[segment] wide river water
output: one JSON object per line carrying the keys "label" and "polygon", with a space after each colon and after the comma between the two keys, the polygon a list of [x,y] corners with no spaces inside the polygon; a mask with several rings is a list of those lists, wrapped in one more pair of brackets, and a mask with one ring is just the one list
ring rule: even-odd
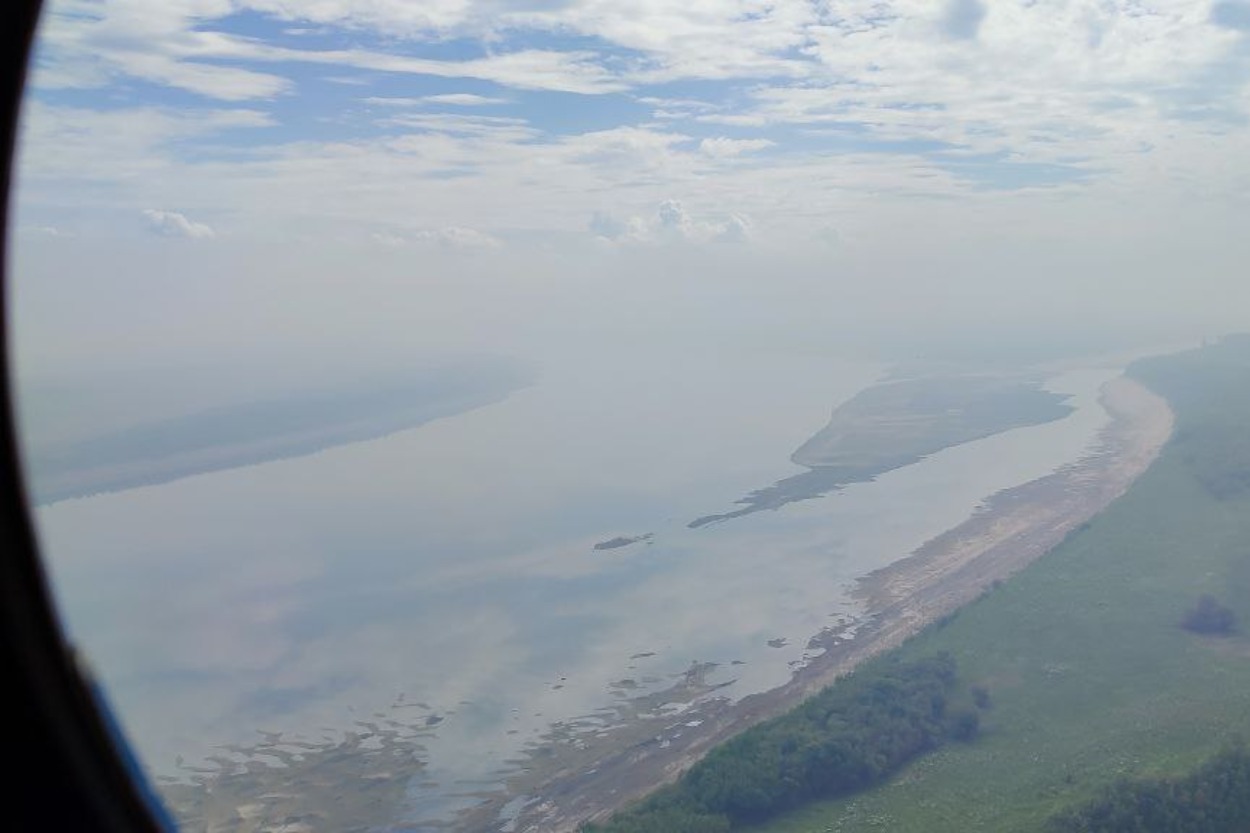
{"label": "wide river water", "polygon": [[[357,720],[417,703],[440,720],[426,748],[431,785],[413,791],[417,815],[445,813],[468,782],[481,785],[554,723],[593,712],[623,696],[619,681],[628,677],[640,690],[665,688],[694,662],[719,662],[713,679],[736,681],[716,694],[736,698],[783,684],[804,656],[808,638],[856,610],[849,592],[856,578],[909,554],[931,537],[960,523],[994,492],[1043,476],[1089,451],[1107,417],[1097,400],[1099,387],[1119,369],[1094,362],[1051,372],[1045,387],[1071,396],[1072,415],[953,448],[832,495],[694,530],[685,525],[697,516],[726,511],[743,495],[799,471],[788,456],[826,422],[830,409],[886,374],[887,366],[812,354],[704,352],[567,358],[544,363],[538,383],[499,403],[392,435],[300,457],[42,507],[36,517],[63,614],[73,638],[93,664],[150,772],[176,776],[178,762],[198,763],[223,743],[254,741],[260,729],[320,740],[351,728]],[[648,533],[654,538],[630,546],[596,552],[595,542]]]}

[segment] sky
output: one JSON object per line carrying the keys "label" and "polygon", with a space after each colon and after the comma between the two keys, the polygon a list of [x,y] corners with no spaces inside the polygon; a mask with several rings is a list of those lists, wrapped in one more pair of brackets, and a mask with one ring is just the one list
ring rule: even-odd
{"label": "sky", "polygon": [[241,369],[345,366],[448,351],[575,352],[583,345],[763,345],[818,349],[896,340],[983,334],[986,344],[1031,332],[1074,339],[1095,331],[1212,335],[1250,325],[1250,234],[1250,2],[1155,0],[850,0],[843,2],[540,0],[127,0],[123,2],[64,0],[46,9],[24,113],[14,232],[15,343],[22,372],[33,378],[110,374],[131,367],[178,381],[186,367],[225,362]]}

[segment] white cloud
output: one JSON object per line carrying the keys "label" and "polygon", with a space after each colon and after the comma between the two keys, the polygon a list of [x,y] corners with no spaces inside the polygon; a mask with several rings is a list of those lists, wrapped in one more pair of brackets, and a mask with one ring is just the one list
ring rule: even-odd
{"label": "white cloud", "polygon": [[418,241],[431,242],[443,247],[458,250],[493,249],[498,248],[502,245],[501,241],[489,234],[468,227],[449,226],[438,230],[421,232],[417,236]]}
{"label": "white cloud", "polygon": [[411,38],[448,32],[481,14],[486,3],[475,3],[464,0],[424,0],[418,3],[405,0],[323,0],[313,3],[302,0],[248,0],[243,5],[290,22],[304,22],[357,30],[375,30],[395,36]]}
{"label": "white cloud", "polygon": [[695,120],[706,123],[737,127],[764,127],[772,120],[769,116],[759,113],[741,113],[737,114],[723,113],[711,113],[697,116]]}
{"label": "white cloud", "polygon": [[254,61],[311,63],[346,66],[388,73],[422,75],[446,78],[474,78],[520,89],[548,90],[588,94],[599,94],[625,90],[628,84],[600,65],[597,54],[591,52],[527,49],[462,60],[439,60],[359,49],[347,50],[301,50],[270,46],[228,36],[200,37],[193,54],[211,58],[228,58]]}
{"label": "white cloud", "polygon": [[[1235,117],[1250,115],[1244,42],[1234,4],[1151,3],[983,4],[900,0],[758,7],[744,0],[711,0],[681,7],[581,0],[529,10],[470,0],[419,8],[403,3],[326,0],[317,4],[132,0],[127,5],[85,5],[50,38],[51,68],[67,83],[106,83],[134,71],[216,97],[266,96],[285,89],[287,68],[302,65],[362,70],[362,84],[384,72],[494,81],[508,87],[598,93],[636,89],[644,81],[688,77],[731,81],[698,86],[698,98],[663,97],[650,88],[598,100],[588,120],[596,129],[573,130],[542,107],[513,118],[490,117],[473,107],[490,103],[528,104],[526,95],[468,93],[454,80],[441,95],[357,96],[372,113],[338,113],[334,140],[290,140],[288,131],[263,131],[252,140],[228,130],[274,123],[260,110],[133,107],[100,111],[32,104],[24,166],[28,197],[45,207],[180,206],[194,217],[233,212],[232,236],[291,234],[362,241],[383,217],[411,229],[473,228],[495,240],[563,234],[585,238],[586,218],[607,206],[620,218],[596,223],[591,232],[602,239],[707,241],[748,234],[766,245],[788,238],[809,244],[823,227],[835,226],[858,244],[865,226],[924,215],[907,203],[920,197],[985,219],[1008,197],[985,193],[995,178],[1035,200],[1070,199],[1079,194],[1189,193],[1236,200],[1246,133]],[[332,27],[361,48],[316,51],[305,41],[250,39],[224,31],[220,17],[241,8],[258,8],[296,26]],[[481,35],[486,55],[460,61],[427,58],[431,40]],[[271,80],[200,73],[204,67],[272,71]],[[698,123],[772,128],[765,138],[727,128],[708,138]],[[635,51],[626,56],[592,47],[570,32]],[[657,206],[676,195],[682,212],[661,220]],[[151,46],[153,65],[135,63],[140,44]],[[950,37],[962,20],[964,41]]]}
{"label": "white cloud", "polygon": [[[1091,103],[1071,94],[1083,87],[1115,88],[1153,95],[1185,73],[1214,65],[1232,48],[1247,19],[1243,3],[1226,0],[1211,5],[1159,0],[989,5],[979,0],[948,0],[941,4],[912,0],[853,0],[835,5],[790,3],[762,5],[754,0],[708,0],[694,4],[619,4],[593,0],[514,6],[489,0],[443,0],[418,4],[387,0],[325,0],[312,4],[281,0],[196,0],[175,4],[146,0],[123,3],[64,5],[53,9],[38,83],[62,86],[100,85],[121,74],[229,100],[271,97],[294,89],[290,78],[256,71],[254,63],[337,65],[384,72],[481,79],[517,88],[602,93],[684,78],[739,80],[762,79],[776,87],[822,93],[827,118],[891,117],[882,105],[934,103],[944,106],[953,133],[1011,95],[1024,113],[1033,105],[1045,105],[1035,121],[1066,113],[1065,121],[1079,122]],[[217,21],[244,8],[270,15],[292,26],[379,36],[377,48],[326,50],[287,47],[213,30]],[[516,34],[585,35],[638,54],[627,62],[585,49],[510,49]],[[476,37],[491,46],[487,56],[464,60],[419,58],[424,43],[452,36]],[[761,123],[762,118],[786,120],[785,112],[703,112],[725,123]],[[498,102],[494,96],[447,92],[439,103],[465,107]],[[690,111],[657,104],[656,118],[688,117]]]}
{"label": "white cloud", "polygon": [[442,113],[404,113],[382,119],[381,124],[408,128],[419,131],[427,131],[454,135],[475,136],[491,135],[498,140],[519,141],[531,138],[539,134],[524,119],[505,117],[469,115]]}
{"label": "white cloud", "polygon": [[436,246],[446,250],[467,252],[468,251],[498,249],[504,244],[498,238],[476,229],[458,226],[448,226],[435,229],[424,229],[413,232],[393,231],[372,232],[370,238],[376,243],[384,247],[394,249],[415,245],[422,246]]}
{"label": "white cloud", "polygon": [[238,68],[181,60],[167,56],[143,52],[125,53],[115,52],[108,56],[114,61],[117,70],[127,75],[147,81],[166,85],[224,101],[240,101],[269,98],[292,89],[292,82],[280,76]]}
{"label": "white cloud", "polygon": [[724,105],[696,99],[682,99],[647,96],[639,96],[636,101],[654,108],[651,116],[656,119],[671,120],[696,118],[713,114],[722,109]]}
{"label": "white cloud", "polygon": [[313,5],[292,0],[242,0],[244,5],[294,23],[326,24],[413,42],[459,35],[506,43],[510,34],[529,31],[585,35],[643,54],[648,60],[636,68],[638,78],[669,80],[679,78],[802,77],[809,62],[793,54],[807,43],[805,27],[817,20],[812,6],[790,3],[763,6],[755,0],[708,0],[695,4],[623,4],[593,0],[580,0],[559,4],[501,4],[495,0],[436,0],[430,3],[413,3],[396,0],[324,0]]}
{"label": "white cloud", "polygon": [[699,147],[701,153],[716,158],[727,158],[764,149],[775,145],[773,141],[765,139],[735,139],[723,137],[716,137],[701,140]]}
{"label": "white cloud", "polygon": [[214,230],[206,224],[192,221],[182,214],[173,211],[154,209],[145,209],[142,213],[147,220],[149,228],[154,232],[162,236],[195,239],[208,239],[216,236]]}
{"label": "white cloud", "polygon": [[388,232],[374,232],[369,236],[373,241],[378,244],[388,248],[401,248],[409,242],[400,235]]}
{"label": "white cloud", "polygon": [[599,211],[593,213],[587,227],[596,238],[620,244],[647,245],[681,243],[699,244],[715,242],[738,243],[746,242],[752,238],[752,224],[747,216],[739,214],[729,214],[721,219],[693,218],[680,200],[667,199],[660,202],[651,218],[635,215],[622,219],[610,213]]}
{"label": "white cloud", "polygon": [[[132,0],[123,4],[61,4],[51,10],[49,23],[43,28],[42,55],[34,83],[42,88],[99,87],[118,77],[136,78],[227,101],[269,98],[295,90],[293,82],[285,76],[224,63],[234,61],[340,66],[391,73],[479,79],[524,89],[544,89],[593,94],[625,89],[626,85],[600,64],[598,56],[592,52],[531,49],[495,51],[477,59],[446,60],[415,57],[403,48],[387,51],[364,49],[323,50],[285,47],[212,29],[213,22],[247,7],[287,20],[334,24],[350,29],[374,29],[391,39],[400,29],[414,36],[441,30],[463,20],[456,9],[466,9],[463,3],[446,4],[441,11],[427,4],[396,3],[359,5],[329,2],[318,5],[204,0],[173,4],[152,0]],[[442,102],[466,107],[469,99]]]}
{"label": "white cloud", "polygon": [[45,87],[99,86],[115,75],[133,77],[229,101],[272,97],[293,90],[292,82],[283,76],[226,64],[222,61],[313,64],[340,66],[391,73],[479,79],[524,89],[544,89],[591,94],[624,89],[626,85],[598,63],[598,56],[591,52],[530,49],[491,53],[483,57],[461,60],[440,60],[366,49],[319,50],[284,47],[203,27],[205,22],[227,14],[231,4],[192,9],[139,2],[123,7],[104,6],[82,14],[57,16],[45,41],[44,69],[35,80]]}
{"label": "white cloud", "polygon": [[[131,182],[156,191],[178,186],[168,175],[174,169],[186,172],[184,167],[173,160],[172,149],[175,144],[210,140],[232,131],[272,126],[271,116],[255,109],[227,109],[179,110],[151,107],[116,109],[92,109],[49,105],[33,99],[24,108],[20,145],[22,173],[27,182],[52,181],[81,192],[82,182]],[[166,202],[167,197],[147,199],[143,204]]]}
{"label": "white cloud", "polygon": [[198,43],[212,39],[213,33],[196,31],[196,27],[232,12],[232,3],[194,0],[178,4],[133,0],[127,3],[101,4],[66,3],[49,9],[49,18],[41,28],[42,55],[34,81],[41,87],[98,87],[119,76],[161,84],[221,100],[234,101],[271,97],[291,89],[291,82],[283,77],[240,67],[194,60]]}
{"label": "white cloud", "polygon": [[362,102],[371,106],[393,108],[412,108],[421,104],[422,99],[409,97],[388,97],[370,96],[362,99]]}
{"label": "white cloud", "polygon": [[596,236],[609,240],[614,240],[620,238],[626,230],[626,223],[607,212],[595,211],[588,223],[588,229]]}
{"label": "white cloud", "polygon": [[[520,319],[548,329],[569,290],[614,299],[604,318],[626,318],[615,294],[626,283],[644,317],[659,285],[700,303],[666,312],[686,333],[689,316],[720,316],[715,294],[736,281],[742,315],[764,295],[776,299],[778,322],[839,310],[858,317],[857,298],[880,294],[887,319],[899,297],[915,310],[929,299],[960,298],[973,321],[993,296],[1053,300],[1084,312],[1100,290],[1104,309],[1207,294],[1232,314],[1250,285],[1235,268],[1250,256],[1240,221],[1250,210],[1250,68],[1240,4],[1161,0],[988,3],[985,14],[944,19],[947,0],[879,0],[761,4],[752,0],[699,0],[681,5],[580,0],[519,4],[489,0],[319,0],[315,3],[186,0],[60,1],[52,6],[38,84],[99,89],[92,106],[48,105],[84,96],[34,96],[25,115],[16,201],[23,225],[74,229],[72,240],[23,235],[29,257],[46,257],[42,275],[97,275],[107,238],[135,269],[114,269],[117,304],[137,296],[143,274],[165,268],[166,247],[126,238],[149,207],[172,207],[182,213],[144,219],[169,234],[230,222],[188,265],[212,291],[194,295],[206,303],[248,308],[257,344],[304,326],[290,317],[290,298],[310,299],[307,329],[319,338],[330,319],[346,335],[381,332],[372,319],[389,316],[396,333],[451,345],[471,331],[502,333]],[[373,302],[341,311],[344,274]],[[331,27],[330,39],[268,35],[290,28]],[[481,288],[490,287],[536,314],[520,316]],[[602,95],[593,100],[515,91],[559,90]],[[1203,287],[1168,292],[1169,272]],[[258,28],[252,7],[284,18]],[[199,94],[169,95],[135,79]],[[507,119],[483,105],[508,99]],[[204,321],[204,310],[188,309],[180,321]],[[683,77],[706,83],[646,86]],[[246,108],[220,101],[276,101]],[[48,328],[47,350],[63,350]],[[328,89],[327,79],[358,86]]]}
{"label": "white cloud", "polygon": [[687,238],[692,232],[692,223],[680,201],[670,199],[661,203],[657,212],[659,227],[662,234],[683,239]]}
{"label": "white cloud", "polygon": [[59,228],[51,226],[25,226],[21,229],[25,232],[45,237],[67,237],[72,236],[67,232]]}
{"label": "white cloud", "polygon": [[752,238],[752,225],[749,219],[742,215],[732,214],[725,222],[717,235],[718,239],[729,242],[746,242]]}
{"label": "white cloud", "polygon": [[649,61],[630,76],[637,83],[663,82],[686,78],[708,79],[806,77],[813,64],[795,52],[808,44],[807,27],[816,21],[815,6],[804,3],[761,4],[752,0],[726,0],[680,4],[624,4],[589,0],[532,12],[517,12],[504,16],[504,25],[536,27],[551,31],[571,31],[601,39],[648,56]]}
{"label": "white cloud", "polygon": [[465,93],[448,93],[414,97],[386,97],[372,96],[364,98],[363,102],[369,105],[374,106],[393,108],[414,108],[429,104],[440,105],[447,105],[455,107],[469,107],[484,106],[508,103],[508,99]]}
{"label": "white cloud", "polygon": [[507,99],[464,93],[451,93],[425,96],[419,99],[424,102],[468,107],[493,105],[506,103]]}
{"label": "white cloud", "polygon": [[641,217],[633,216],[623,219],[617,217],[608,212],[596,211],[591,217],[587,227],[598,240],[619,243],[635,244],[644,243],[652,239],[652,233],[647,224]]}

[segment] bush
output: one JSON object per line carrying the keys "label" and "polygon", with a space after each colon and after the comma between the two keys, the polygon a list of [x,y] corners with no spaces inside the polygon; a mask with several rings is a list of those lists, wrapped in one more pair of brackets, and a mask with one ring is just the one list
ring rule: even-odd
{"label": "bush", "polygon": [[1237,745],[1213,758],[1187,777],[1179,779],[1146,779],[1120,782],[1104,791],[1102,796],[1086,804],[1053,817],[1049,821],[1049,829],[1055,833],[1227,833],[1250,830],[1250,755],[1243,746]]}
{"label": "bush", "polygon": [[950,735],[954,740],[966,742],[975,739],[980,730],[980,716],[973,710],[964,710],[954,714],[949,731]]}

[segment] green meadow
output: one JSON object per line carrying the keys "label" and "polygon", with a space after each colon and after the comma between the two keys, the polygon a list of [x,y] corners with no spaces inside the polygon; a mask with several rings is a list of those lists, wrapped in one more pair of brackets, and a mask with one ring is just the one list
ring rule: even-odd
{"label": "green meadow", "polygon": [[[961,679],[989,690],[992,701],[975,742],[949,744],[916,759],[880,785],[838,800],[816,802],[751,829],[763,833],[807,833],[811,831],[1038,831],[1056,813],[1093,799],[1119,779],[1184,775],[1240,737],[1250,739],[1250,426],[1250,337],[1231,337],[1204,349],[1137,362],[1129,374],[1168,399],[1177,415],[1176,432],[1156,462],[1122,498],[1048,554],[971,605],[892,652],[896,660],[908,661],[944,652],[955,658]],[[1205,593],[1234,611],[1239,626],[1231,636],[1205,636],[1180,628],[1181,619]]]}

